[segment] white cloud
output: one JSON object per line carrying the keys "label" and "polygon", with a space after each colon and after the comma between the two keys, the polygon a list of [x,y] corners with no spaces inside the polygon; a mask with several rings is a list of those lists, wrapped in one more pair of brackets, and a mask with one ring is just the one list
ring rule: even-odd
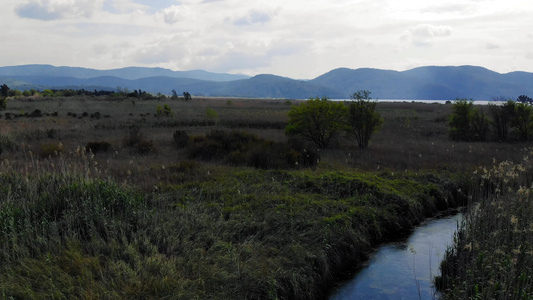
{"label": "white cloud", "polygon": [[188,8],[184,6],[173,5],[164,9],[162,12],[164,18],[164,22],[168,24],[174,24],[182,20],[186,17]]}
{"label": "white cloud", "polygon": [[417,65],[476,64],[497,70],[507,70],[512,67],[532,71],[533,27],[533,7],[528,0],[408,0],[404,1],[382,0],[276,0],[262,1],[236,0],[2,0],[3,7],[0,13],[3,28],[0,32],[0,66],[30,63],[46,63],[107,69],[134,65],[165,67],[175,69],[201,69],[223,72],[240,72],[248,74],[268,73],[299,78],[312,78],[337,67],[371,67],[387,69],[403,69]]}
{"label": "white cloud", "polygon": [[437,26],[429,24],[419,24],[410,28],[401,35],[400,39],[403,43],[410,44],[416,46],[427,46],[432,45],[436,37],[437,38],[446,37],[452,35],[453,31],[452,27],[448,26]]}

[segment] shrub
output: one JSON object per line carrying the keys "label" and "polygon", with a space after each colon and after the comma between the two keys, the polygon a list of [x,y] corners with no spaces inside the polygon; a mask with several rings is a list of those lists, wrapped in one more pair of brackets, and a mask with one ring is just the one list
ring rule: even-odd
{"label": "shrub", "polygon": [[126,147],[133,147],[141,141],[143,137],[139,125],[134,125],[130,126],[128,131],[127,133],[127,137],[124,139],[123,144]]}
{"label": "shrub", "polygon": [[185,131],[177,130],[176,130],[173,135],[174,141],[177,147],[180,148],[187,146],[189,140],[189,136]]}
{"label": "shrub", "polygon": [[8,150],[15,150],[17,147],[16,143],[11,136],[1,135],[0,136],[0,155],[3,151]]}
{"label": "shrub", "polygon": [[53,157],[57,156],[61,154],[63,150],[63,146],[62,143],[57,143],[59,144],[53,143],[47,143],[41,145],[39,153],[40,157],[44,158]]}
{"label": "shrub", "polygon": [[111,146],[112,145],[108,142],[104,141],[90,141],[92,142],[88,142],[86,146],[86,151],[95,154],[99,152],[106,152],[110,150]]}
{"label": "shrub", "polygon": [[166,104],[164,104],[163,107],[159,106],[157,106],[156,115],[157,117],[161,117],[164,116],[169,117],[173,116],[173,113],[171,107]]}
{"label": "shrub", "polygon": [[144,139],[140,129],[140,125],[131,125],[126,137],[123,142],[123,145],[126,147],[133,148],[136,153],[141,154],[145,154],[157,152],[153,142]]}
{"label": "shrub", "polygon": [[30,117],[41,117],[43,116],[42,112],[38,109],[35,110],[27,116]]}
{"label": "shrub", "polygon": [[210,108],[206,108],[205,114],[208,121],[215,122],[217,122],[219,120],[219,116],[217,112],[214,109]]}
{"label": "shrub", "polygon": [[315,166],[318,161],[318,155],[316,151],[308,151],[305,147],[296,146],[297,148],[291,147],[291,145],[262,139],[252,134],[245,132],[233,131],[229,133],[219,130],[213,130],[204,137],[198,136],[189,137],[188,155],[191,159],[214,160],[218,160],[235,165],[244,165],[262,169],[295,168],[303,166],[306,167]]}
{"label": "shrub", "polygon": [[142,140],[134,146],[135,149],[138,154],[147,154],[156,152],[156,149],[152,141],[144,140]]}

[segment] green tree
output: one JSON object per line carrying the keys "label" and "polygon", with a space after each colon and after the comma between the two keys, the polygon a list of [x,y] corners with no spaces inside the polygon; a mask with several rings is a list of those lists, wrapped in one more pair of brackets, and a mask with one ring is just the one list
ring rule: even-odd
{"label": "green tree", "polygon": [[0,86],[0,110],[5,110],[7,106],[7,99],[9,92],[10,89],[9,88],[6,84],[2,84],[4,85]]}
{"label": "green tree", "polygon": [[494,130],[499,141],[503,142],[507,141],[510,129],[513,125],[515,114],[515,103],[513,100],[509,100],[502,104],[489,104],[489,113],[491,117]]}
{"label": "green tree", "polygon": [[533,110],[531,106],[526,101],[521,103],[516,103],[515,108],[515,112],[513,122],[513,126],[518,133],[521,139],[525,141],[530,139],[531,135],[533,131]]}
{"label": "green tree", "polygon": [[1,95],[4,99],[5,98],[9,96],[9,92],[10,88],[5,84],[4,84],[0,86],[0,97]]}
{"label": "green tree", "polygon": [[472,116],[474,109],[473,104],[473,100],[469,100],[462,98],[464,99],[456,99],[453,105],[452,113],[450,117],[449,128],[450,126],[449,134],[451,139],[456,140],[460,140],[467,141],[472,139],[472,135],[471,124]]}
{"label": "green tree", "polygon": [[486,140],[487,133],[489,132],[489,128],[490,120],[485,113],[481,108],[474,107],[471,112],[470,122],[471,132],[471,136],[473,140],[484,141]]}
{"label": "green tree", "polygon": [[45,91],[44,89],[42,93],[41,93],[43,97],[52,97],[54,96],[54,92],[53,91],[49,89],[45,89]]}
{"label": "green tree", "polygon": [[361,90],[354,93],[351,98],[355,100],[350,105],[348,111],[348,118],[349,130],[355,137],[360,148],[367,148],[372,134],[381,128],[383,124],[383,119],[380,114],[376,112],[376,108],[377,102],[371,100],[370,96],[371,92],[366,90]]}
{"label": "green tree", "polygon": [[335,102],[331,101],[326,97],[321,98],[312,98],[297,105],[292,106],[288,114],[289,118],[288,124],[285,130],[287,135],[299,135],[315,143],[320,148],[327,148],[333,138],[345,129],[346,125],[346,117],[347,107],[341,102]]}

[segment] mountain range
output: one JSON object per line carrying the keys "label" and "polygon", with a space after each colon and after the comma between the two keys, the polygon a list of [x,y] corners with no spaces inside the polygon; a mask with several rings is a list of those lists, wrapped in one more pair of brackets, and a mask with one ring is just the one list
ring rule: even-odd
{"label": "mountain range", "polygon": [[307,99],[311,97],[321,97],[326,96],[333,99],[348,99],[356,90],[368,90],[372,92],[371,97],[378,99],[446,100],[461,98],[479,100],[489,100],[499,97],[515,99],[520,95],[533,95],[533,73],[524,72],[498,73],[482,67],[470,66],[427,66],[404,71],[385,70],[365,68],[355,69],[341,68],[332,70],[316,78],[309,80],[299,80],[268,74],[259,75],[252,77],[238,74],[214,73],[201,70],[187,71],[175,71],[159,68],[132,67],[108,70],[101,70],[73,67],[57,67],[49,65],[21,65],[19,66],[0,67],[0,84],[6,84],[11,88],[22,90],[31,89],[61,89],[65,88],[93,90],[139,89],[152,93],[171,94],[172,90],[189,92],[194,96]]}

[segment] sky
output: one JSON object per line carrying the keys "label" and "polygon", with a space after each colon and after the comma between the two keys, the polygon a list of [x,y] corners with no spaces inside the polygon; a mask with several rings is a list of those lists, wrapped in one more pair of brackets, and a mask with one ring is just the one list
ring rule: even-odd
{"label": "sky", "polygon": [[250,75],[271,74],[298,79],[311,79],[337,68],[373,68],[402,71],[422,66],[447,66],[470,65],[480,66],[502,73],[517,71],[533,72],[533,3],[529,0],[273,0],[266,1],[242,0],[3,0],[0,9],[0,66],[31,64],[45,64],[102,69],[112,69],[133,66],[166,68],[177,71],[196,70]]}

